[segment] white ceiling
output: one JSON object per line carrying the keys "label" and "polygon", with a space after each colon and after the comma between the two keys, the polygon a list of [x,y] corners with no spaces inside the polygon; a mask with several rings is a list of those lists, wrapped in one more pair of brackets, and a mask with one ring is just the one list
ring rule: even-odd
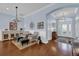
{"label": "white ceiling", "polygon": [[0,5],[0,13],[11,15],[15,15],[16,10],[15,7],[18,6],[18,11],[19,15],[24,16],[36,11],[39,9],[44,7],[48,5],[48,3],[16,3],[18,4],[14,3],[3,3],[1,4]]}
{"label": "white ceiling", "polygon": [[79,8],[63,8],[65,9],[61,9],[50,14],[52,17],[56,18],[60,19],[58,18],[63,19],[61,18],[66,17],[70,18],[74,16],[79,16]]}

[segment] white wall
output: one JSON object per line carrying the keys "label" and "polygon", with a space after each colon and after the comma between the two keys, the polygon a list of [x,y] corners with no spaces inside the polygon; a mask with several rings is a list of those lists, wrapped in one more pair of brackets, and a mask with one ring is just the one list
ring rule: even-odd
{"label": "white wall", "polygon": [[2,31],[9,28],[8,25],[9,27],[9,23],[7,22],[12,21],[10,19],[12,16],[0,13],[0,41],[2,41]]}
{"label": "white wall", "polygon": [[[24,18],[24,28],[26,31],[35,32],[39,32],[39,34],[41,37],[43,43],[47,43],[48,41],[48,39],[46,39],[46,20],[45,22],[46,19],[44,15],[42,14],[38,14]],[[42,21],[43,21],[44,21],[44,29],[37,29],[37,23]],[[32,21],[35,25],[34,28],[35,29],[30,29],[30,26],[29,26]]]}
{"label": "white wall", "polygon": [[0,29],[0,41],[2,41],[2,31]]}

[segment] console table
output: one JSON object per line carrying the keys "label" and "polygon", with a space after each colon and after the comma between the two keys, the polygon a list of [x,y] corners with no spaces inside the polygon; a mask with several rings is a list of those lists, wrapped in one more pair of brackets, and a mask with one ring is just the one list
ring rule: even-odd
{"label": "console table", "polygon": [[3,31],[2,32],[2,41],[7,40],[15,39],[13,38],[16,37],[18,35],[22,34],[26,35],[27,33],[27,31],[23,31],[19,30],[21,31],[17,30],[12,30],[6,31],[7,30]]}

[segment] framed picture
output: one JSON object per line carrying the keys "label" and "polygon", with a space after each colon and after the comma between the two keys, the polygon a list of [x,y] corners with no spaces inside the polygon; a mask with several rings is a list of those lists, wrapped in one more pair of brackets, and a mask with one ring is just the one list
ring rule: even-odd
{"label": "framed picture", "polygon": [[17,23],[15,22],[10,22],[9,25],[9,30],[17,30]]}
{"label": "framed picture", "polygon": [[38,22],[37,27],[37,29],[44,29],[44,22],[42,21],[43,22]]}

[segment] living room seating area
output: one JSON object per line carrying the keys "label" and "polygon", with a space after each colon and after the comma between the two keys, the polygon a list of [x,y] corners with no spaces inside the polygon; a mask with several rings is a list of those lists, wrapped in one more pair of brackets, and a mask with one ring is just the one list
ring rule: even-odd
{"label": "living room seating area", "polygon": [[13,41],[18,43],[22,46],[25,46],[26,44],[26,46],[32,43],[38,43],[36,44],[43,43],[41,41],[41,37],[40,37],[38,32],[34,32],[33,34],[31,33],[27,33],[26,35],[22,33],[21,32],[18,36],[17,34],[15,38]]}

